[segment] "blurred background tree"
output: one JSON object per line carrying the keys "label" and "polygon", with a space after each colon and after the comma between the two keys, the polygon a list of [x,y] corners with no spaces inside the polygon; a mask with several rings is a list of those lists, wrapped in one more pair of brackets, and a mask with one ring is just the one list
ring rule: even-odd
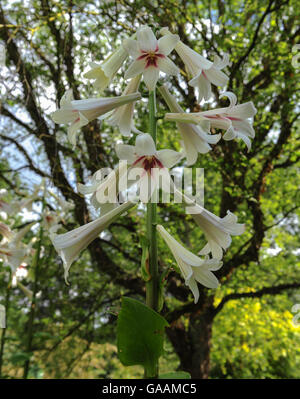
{"label": "blurred background tree", "polygon": [[[229,53],[232,64],[227,73],[230,77],[228,89],[234,91],[240,103],[252,100],[258,110],[254,125],[256,136],[249,154],[243,143],[220,141],[207,156],[199,156],[196,166],[205,169],[205,207],[223,217],[229,208],[248,227],[242,236],[235,237],[224,259],[224,267],[216,274],[223,285],[215,291],[201,287],[199,303],[194,304],[190,293],[180,276],[171,270],[165,288],[166,299],[162,313],[168,321],[166,352],[161,365],[162,372],[170,369],[169,365],[188,371],[196,378],[300,378],[300,329],[293,322],[292,306],[300,301],[300,279],[297,240],[299,236],[299,169],[300,147],[297,135],[299,110],[297,88],[299,67],[295,48],[300,34],[296,19],[296,0],[214,1],[144,0],[98,1],[62,0],[0,0],[0,39],[6,46],[6,65],[1,67],[0,185],[8,191],[4,199],[19,199],[44,177],[52,191],[74,204],[73,217],[63,222],[69,230],[93,219],[97,214],[76,189],[77,182],[85,183],[98,168],[112,166],[117,160],[113,145],[122,137],[117,130],[97,120],[83,128],[78,147],[74,151],[67,140],[66,127],[53,124],[50,115],[67,89],[71,88],[76,100],[96,94],[83,75],[91,61],[100,62],[124,38],[145,23],[156,28],[166,26],[190,47],[212,59],[214,54]],[[117,359],[115,327],[122,294],[143,300],[145,294],[140,275],[141,249],[138,238],[143,230],[143,210],[133,216],[124,218],[113,224],[107,232],[95,240],[72,267],[69,287],[65,286],[62,266],[46,234],[42,243],[43,254],[38,278],[32,271],[26,279],[27,287],[32,288],[35,280],[41,294],[36,303],[30,349],[28,343],[30,300],[8,284],[8,270],[0,268],[0,300],[3,305],[8,298],[7,330],[2,330],[0,358],[2,378],[132,378],[143,375],[139,367],[125,369]],[[170,231],[197,253],[204,245],[203,235],[188,216],[182,214],[182,207],[164,203],[159,209],[160,221],[166,223]],[[182,105],[192,111],[200,109],[183,71],[181,79],[172,79],[171,91]],[[173,123],[158,122],[158,133],[164,146],[178,150],[178,134]],[[137,104],[136,127],[147,132],[147,113],[144,102]],[[107,96],[120,94],[126,84],[121,73],[106,91]],[[172,267],[174,260],[160,241],[160,268]],[[41,197],[30,213],[23,213],[23,219],[41,219]],[[215,90],[212,106],[225,106]],[[158,110],[162,115],[166,110],[163,100],[158,98]],[[53,211],[50,201],[45,207]],[[141,85],[142,96],[147,90]]]}

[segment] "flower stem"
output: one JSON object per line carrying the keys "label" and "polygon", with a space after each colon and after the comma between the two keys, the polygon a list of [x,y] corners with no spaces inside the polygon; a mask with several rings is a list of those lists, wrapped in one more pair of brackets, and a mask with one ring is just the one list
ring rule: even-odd
{"label": "flower stem", "polygon": [[[146,284],[146,304],[151,308],[156,311],[158,310],[159,288],[158,262],[157,255],[157,235],[156,231],[157,217],[157,205],[155,202],[151,203],[151,198],[147,204],[147,236],[149,243],[149,273],[151,277],[150,279]],[[156,99],[155,90],[149,93],[149,132],[153,139],[156,145]],[[150,367],[145,368],[145,378],[158,378],[158,361]]]}

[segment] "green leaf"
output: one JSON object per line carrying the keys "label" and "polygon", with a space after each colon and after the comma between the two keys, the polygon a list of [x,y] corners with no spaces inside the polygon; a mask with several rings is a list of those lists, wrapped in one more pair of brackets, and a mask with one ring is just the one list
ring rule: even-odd
{"label": "green leaf", "polygon": [[178,372],[171,372],[163,374],[158,377],[160,379],[191,379],[191,377],[189,373],[188,372],[180,371]]}
{"label": "green leaf", "polygon": [[168,324],[166,320],[156,312],[142,303],[136,300],[126,297],[122,297],[122,307],[118,319],[117,330],[118,352],[119,358],[123,365],[127,366],[134,365],[141,365],[147,368],[154,364],[163,353],[164,329]]}

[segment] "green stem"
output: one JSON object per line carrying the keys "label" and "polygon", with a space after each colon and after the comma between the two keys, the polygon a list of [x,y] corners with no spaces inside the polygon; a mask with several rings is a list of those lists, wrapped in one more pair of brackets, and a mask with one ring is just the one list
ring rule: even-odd
{"label": "green stem", "polygon": [[[157,219],[157,203],[148,202],[147,205],[147,236],[149,243],[149,273],[151,277],[149,281],[146,284],[146,304],[151,308],[156,311],[158,310],[159,290],[159,277],[158,270],[157,247],[157,233],[156,229]],[[156,145],[156,99],[155,90],[149,93],[149,126],[150,124],[149,132],[153,139]],[[156,363],[145,368],[145,378],[158,378],[158,362],[154,362]]]}

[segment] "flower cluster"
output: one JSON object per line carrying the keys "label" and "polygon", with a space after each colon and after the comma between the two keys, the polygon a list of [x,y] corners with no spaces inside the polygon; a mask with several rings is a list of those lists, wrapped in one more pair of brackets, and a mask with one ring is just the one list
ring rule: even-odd
{"label": "flower cluster", "polygon": [[[122,95],[108,98],[98,97],[75,101],[70,90],[61,98],[60,108],[51,115],[55,123],[71,123],[67,133],[70,141],[75,147],[78,130],[94,119],[108,117],[107,121],[111,125],[119,128],[121,134],[127,138],[137,133],[134,146],[119,142],[116,146],[116,153],[120,160],[128,162],[124,167],[122,163],[104,178],[99,171],[94,174],[89,185],[78,184],[78,191],[85,196],[91,194],[91,202],[96,209],[101,208],[101,217],[66,234],[57,234],[52,231],[52,242],[64,261],[66,281],[70,266],[80,252],[106,228],[115,219],[133,206],[131,202],[120,203],[120,186],[114,182],[116,177],[124,176],[136,183],[133,171],[139,169],[140,173],[138,183],[141,202],[148,202],[159,186],[159,175],[167,176],[171,180],[168,170],[184,159],[188,167],[197,163],[198,155],[207,153],[221,140],[241,139],[246,145],[249,152],[255,134],[250,120],[257,112],[252,102],[237,105],[237,98],[233,93],[224,91],[219,97],[228,97],[230,104],[226,107],[187,113],[178,103],[175,96],[171,94],[166,84],[161,85],[158,90],[170,110],[165,116],[165,120],[175,122],[182,139],[183,151],[179,152],[169,149],[157,149],[156,144],[150,134],[139,131],[134,124],[134,108],[136,101],[140,99],[139,87],[142,80],[150,93],[155,90],[161,72],[167,75],[179,76],[180,70],[173,61],[177,55],[182,60],[189,78],[188,84],[194,88],[199,106],[212,97],[212,85],[223,88],[227,85],[228,77],[223,70],[230,65],[228,54],[224,54],[223,58],[216,56],[212,61],[194,51],[181,41],[178,35],[172,33],[166,28],[160,29],[158,39],[149,26],[143,26],[138,29],[136,34],[124,40],[119,48],[100,64],[93,62],[84,77],[94,80],[93,87],[101,93],[108,87],[122,66],[131,58],[124,75],[124,79],[129,81]],[[230,246],[232,235],[243,234],[244,225],[237,223],[237,217],[228,210],[226,217],[220,218],[183,195],[183,201],[197,224],[202,230],[208,243],[199,252],[204,258],[195,255],[186,249],[169,234],[162,225],[158,225],[157,230],[172,252],[186,283],[192,291],[196,303],[199,297],[197,282],[209,288],[215,288],[219,285],[217,279],[212,272],[218,270],[222,265],[223,252]],[[107,191],[111,190],[114,200],[107,204]]]}

